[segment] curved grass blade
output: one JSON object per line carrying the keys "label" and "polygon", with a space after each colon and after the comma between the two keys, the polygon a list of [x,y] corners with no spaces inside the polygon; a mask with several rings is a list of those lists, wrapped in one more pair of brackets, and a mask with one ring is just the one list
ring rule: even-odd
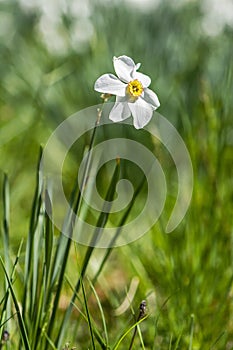
{"label": "curved grass blade", "polygon": [[0,262],[4,271],[5,275],[7,279],[10,291],[13,301],[17,314],[18,322],[23,344],[24,344],[25,350],[31,350],[31,349],[28,338],[25,325],[20,311],[20,307],[18,303],[16,295],[15,295],[13,287],[10,279],[8,275],[3,261],[1,257],[0,258]]}
{"label": "curved grass blade", "polygon": [[103,324],[104,333],[106,342],[106,346],[108,347],[108,335],[106,322],[105,317],[101,303],[97,293],[93,285],[89,279],[88,280],[89,282],[92,290],[94,294],[100,311]]}
{"label": "curved grass blade", "polygon": [[147,314],[146,316],[141,319],[138,321],[133,325],[125,332],[122,335],[115,345],[113,346],[112,350],[116,350],[120,347],[119,346],[127,335],[138,325],[145,320],[148,316]]}

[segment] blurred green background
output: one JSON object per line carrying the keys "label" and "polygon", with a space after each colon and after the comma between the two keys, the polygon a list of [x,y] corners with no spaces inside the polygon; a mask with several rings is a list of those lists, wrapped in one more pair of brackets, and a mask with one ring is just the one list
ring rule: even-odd
{"label": "blurred green background", "polygon": [[[152,323],[150,330],[144,330],[150,345],[156,329],[156,346],[161,349],[168,349],[182,333],[183,348],[187,348],[186,333],[190,334],[190,314],[195,314],[195,324],[193,349],[233,349],[232,298],[232,271],[233,257],[232,252],[233,166],[233,101],[232,97],[233,85],[232,75],[233,71],[233,4],[229,1],[218,2],[209,0],[199,1],[88,1],[0,0],[0,169],[9,174],[11,193],[11,213],[12,235],[19,239],[26,235],[31,204],[39,146],[45,144],[50,134],[64,119],[81,109],[99,103],[101,97],[93,89],[94,82],[102,73],[113,72],[112,57],[125,54],[142,63],[142,71],[152,78],[151,89],[158,94],[161,104],[159,112],[173,124],[182,136],[190,152],[194,171],[194,193],[190,209],[183,223],[169,236],[165,235],[160,222],[151,233],[129,247],[118,249],[114,252],[108,275],[114,274],[115,268],[121,271],[121,260],[127,267],[123,281],[128,284],[133,275],[138,275],[141,279],[139,299],[151,288],[156,290],[157,314],[160,307],[161,321]],[[168,167],[166,176],[171,177],[176,171]],[[115,283],[115,288],[124,289],[121,284]],[[162,308],[167,297],[172,299]],[[127,261],[128,254],[132,255],[132,261]]]}
{"label": "blurred green background", "polygon": [[[195,141],[200,137],[204,147],[210,142],[216,143],[209,135],[203,139],[201,133],[205,131],[206,123],[211,123],[222,133],[226,134],[229,148],[232,144],[232,129],[227,114],[232,106],[231,91],[232,29],[225,20],[225,27],[217,22],[213,13],[212,24],[208,14],[212,7],[208,8],[201,2],[196,1],[134,2],[56,1],[47,2],[43,1],[22,0],[20,1],[0,1],[0,56],[1,60],[0,105],[0,139],[1,153],[0,168],[9,173],[14,201],[14,216],[11,220],[16,220],[27,213],[39,144],[45,144],[48,137],[59,123],[74,112],[100,102],[99,95],[92,88],[97,77],[106,72],[113,72],[112,57],[124,54],[134,58],[135,62],[142,62],[144,72],[151,76],[152,80],[151,88],[159,95],[161,106],[159,112],[168,118],[186,138],[190,136],[189,142]],[[202,108],[212,108],[216,118],[200,116]],[[231,10],[225,8],[226,13]]]}

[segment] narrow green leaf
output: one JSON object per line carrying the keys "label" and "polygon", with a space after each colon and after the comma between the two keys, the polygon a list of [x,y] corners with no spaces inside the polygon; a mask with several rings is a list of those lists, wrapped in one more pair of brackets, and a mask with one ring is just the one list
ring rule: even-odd
{"label": "narrow green leaf", "polygon": [[[0,304],[4,303],[3,304],[1,312],[0,321],[0,340],[1,338],[3,329],[2,326],[9,320],[14,316],[10,316],[12,315],[7,316],[7,308],[10,291],[10,289],[8,284],[7,282],[7,287],[5,295],[3,299]],[[22,240],[19,247],[15,261],[13,265],[13,267],[10,279],[12,283],[14,277],[16,266],[18,262],[21,251],[23,240]]]}
{"label": "narrow green leaf", "polygon": [[141,346],[142,350],[145,350],[145,347],[142,335],[141,330],[139,325],[138,324],[137,329],[138,333],[141,344]]}
{"label": "narrow green leaf", "polygon": [[89,279],[88,279],[92,290],[94,294],[100,311],[103,324],[104,332],[106,343],[107,347],[108,345],[108,335],[106,322],[105,317],[101,303],[97,293],[93,285]]}
{"label": "narrow green leaf", "polygon": [[[110,204],[104,204],[103,210],[100,214],[93,237],[90,243],[90,245],[87,249],[82,265],[81,269],[80,276],[76,284],[74,292],[69,305],[64,315],[60,328],[56,342],[58,348],[61,346],[64,334],[65,329],[64,325],[68,322],[72,309],[77,294],[78,294],[80,287],[81,278],[83,279],[85,275],[88,264],[96,244],[102,232],[102,230],[106,225],[109,214],[105,206]],[[120,169],[120,163],[117,159],[117,163],[106,195],[105,200],[106,202],[110,202],[113,200],[116,188],[116,185],[119,179]]]}
{"label": "narrow green leaf", "polygon": [[19,326],[20,331],[22,338],[23,343],[25,348],[25,350],[29,350],[31,349],[29,343],[27,334],[24,322],[20,311],[20,307],[18,303],[17,298],[14,291],[12,284],[8,275],[3,261],[1,257],[0,258],[0,262],[4,271],[5,275],[7,279],[12,297],[15,308],[16,309]]}
{"label": "narrow green leaf", "polygon": [[180,342],[182,336],[183,330],[182,331],[177,339],[177,341],[176,341],[174,350],[178,350]]}
{"label": "narrow green leaf", "polygon": [[33,316],[31,329],[30,327],[31,332],[32,330],[30,340],[31,338],[32,349],[35,349],[40,348],[41,337],[42,338],[44,334],[41,330],[42,329],[43,329],[42,319],[44,308],[45,293],[46,285],[46,273],[45,271],[46,269],[44,264],[40,286],[38,282],[37,289],[37,304],[34,309],[35,309]]}
{"label": "narrow green leaf", "polygon": [[[25,256],[24,281],[24,286],[22,306],[22,314],[24,318],[27,311],[27,304],[32,307],[32,289],[29,287],[32,283],[32,278],[31,280],[32,274],[33,265],[32,263],[34,247],[34,240],[36,229],[40,215],[41,201],[42,182],[40,172],[40,165],[42,153],[42,148],[40,148],[39,156],[37,165],[36,186],[32,205],[29,229],[27,240],[26,252]],[[29,291],[31,293],[28,295]]]}
{"label": "narrow green leaf", "polygon": [[49,277],[50,273],[50,269],[52,257],[53,243],[53,237],[54,235],[52,222],[50,218],[52,217],[52,205],[48,192],[47,188],[45,191],[45,209],[46,207],[45,214],[45,257],[46,277],[46,282],[48,282]]}
{"label": "narrow green leaf", "polygon": [[173,349],[172,348],[172,334],[170,337],[169,346],[169,350]]}
{"label": "narrow green leaf", "polygon": [[[2,230],[3,241],[4,257],[4,261],[6,269],[8,274],[10,273],[10,259],[9,238],[9,233],[10,211],[10,204],[9,183],[7,174],[4,173],[3,176],[2,200],[3,204],[3,209]],[[9,296],[9,293],[7,280],[5,277],[5,299],[3,307],[0,318],[0,323],[2,323],[4,319],[10,319],[11,307],[8,296]],[[0,329],[0,338],[1,340],[2,333],[2,329]]]}
{"label": "narrow green leaf", "polygon": [[10,264],[9,247],[9,232],[10,212],[10,202],[9,185],[8,176],[4,173],[3,182],[2,198],[3,202],[3,214],[2,231],[3,235],[4,255],[4,259],[6,268],[8,273],[9,273]]}
{"label": "narrow green leaf", "polygon": [[57,350],[57,349],[55,345],[45,332],[44,331],[44,335],[47,341],[53,350]]}
{"label": "narrow green leaf", "polygon": [[192,313],[191,318],[191,322],[190,337],[189,346],[189,350],[192,350],[193,346],[193,341],[194,325],[194,316]]}
{"label": "narrow green leaf", "polygon": [[223,331],[223,333],[222,331],[214,342],[209,349],[210,350],[214,349],[216,345],[219,341],[226,333],[226,331]]}
{"label": "narrow green leaf", "polygon": [[87,301],[86,294],[82,278],[80,278],[80,280],[82,291],[83,296],[84,300],[84,304],[87,317],[88,323],[91,339],[91,341],[93,349],[93,350],[97,349],[95,347],[94,337],[93,332],[91,319],[88,307]]}
{"label": "narrow green leaf", "polygon": [[108,259],[113,249],[114,245],[122,230],[122,228],[124,225],[132,209],[135,201],[137,197],[141,191],[145,181],[144,180],[144,176],[143,178],[135,192],[134,191],[133,197],[129,206],[126,211],[122,217],[118,226],[116,229],[116,232],[114,236],[110,242],[109,247],[106,251],[99,268],[94,277],[92,282],[94,286],[98,278],[104,267],[104,266]]}
{"label": "narrow green leaf", "polygon": [[[104,350],[109,349],[108,345],[105,342],[103,338],[100,334],[100,333],[96,327],[93,321],[92,322],[92,326],[93,332],[95,336],[95,338],[98,342],[101,347],[102,350]],[[84,314],[76,304],[73,304],[73,307],[76,308],[85,321],[88,322],[87,316]],[[67,276],[66,275],[66,280],[70,287],[73,292],[75,289],[70,280],[69,280]],[[76,295],[76,299],[78,299],[80,303],[82,302],[79,296],[80,295]]]}
{"label": "narrow green leaf", "polygon": [[138,321],[133,325],[125,332],[122,335],[118,341],[113,347],[112,350],[115,350],[119,348],[119,346],[127,335],[138,325],[148,317],[148,315],[147,315]]}
{"label": "narrow green leaf", "polygon": [[[48,326],[48,337],[51,337],[52,332],[54,325],[54,321],[55,319],[62,287],[68,258],[72,240],[71,240],[73,228],[75,217],[74,213],[76,213],[80,204],[81,196],[81,192],[79,188],[78,177],[78,172],[76,178],[71,194],[69,210],[64,220],[62,231],[60,234],[58,242],[56,251],[54,255],[51,271],[53,271],[51,278],[50,286],[49,295],[53,294],[54,285],[57,283],[56,288],[56,292],[53,304],[52,312]],[[90,148],[93,147],[94,137],[92,137]],[[63,232],[67,233],[65,236]]]}
{"label": "narrow green leaf", "polygon": [[[91,150],[93,147],[96,135],[97,127],[97,123],[93,130],[89,147],[87,159],[84,170],[84,173],[80,189],[79,187],[78,172],[77,173],[75,182],[72,190],[71,195],[69,202],[70,205],[69,210],[65,217],[61,234],[60,235],[58,244],[54,259],[53,270],[54,272],[53,277],[53,281],[55,281],[57,275],[61,265],[65,266],[67,261],[69,251],[71,242],[73,226],[75,219],[75,215],[79,210],[81,203],[81,194],[87,180],[91,159]],[[66,237],[62,232],[67,232]],[[65,271],[61,271],[60,276],[63,272]]]}

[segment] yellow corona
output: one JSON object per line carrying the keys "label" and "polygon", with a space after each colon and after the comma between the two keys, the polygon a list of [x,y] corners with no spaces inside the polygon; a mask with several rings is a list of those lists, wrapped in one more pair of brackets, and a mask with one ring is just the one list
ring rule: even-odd
{"label": "yellow corona", "polygon": [[128,83],[127,90],[127,91],[130,95],[134,97],[138,97],[142,94],[143,90],[143,86],[142,86],[141,82],[136,79],[137,80],[134,80]]}

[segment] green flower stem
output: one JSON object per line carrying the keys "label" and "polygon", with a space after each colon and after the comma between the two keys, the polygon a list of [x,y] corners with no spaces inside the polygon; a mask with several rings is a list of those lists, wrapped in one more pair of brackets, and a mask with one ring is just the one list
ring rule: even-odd
{"label": "green flower stem", "polygon": [[[145,317],[146,302],[144,301],[142,301],[140,305],[139,312],[139,314],[136,322],[138,322]],[[137,324],[134,329],[134,331],[131,341],[129,348],[129,350],[132,350],[133,345],[137,331],[137,326],[138,328]]]}
{"label": "green flower stem", "polygon": [[[96,229],[91,240],[90,245],[87,249],[82,265],[79,278],[77,282],[69,305],[65,313],[60,329],[58,333],[58,337],[55,345],[59,348],[61,345],[64,333],[64,325],[68,322],[73,306],[76,296],[80,289],[81,285],[81,281],[84,278],[89,261],[97,243],[100,237],[102,230],[105,226],[107,222],[109,214],[106,210],[106,204],[104,204],[104,208],[100,214],[96,227]],[[120,168],[120,162],[118,159],[107,194],[105,200],[107,202],[111,202],[114,196],[115,192],[116,185],[119,178]]]}
{"label": "green flower stem", "polygon": [[[64,222],[63,226],[68,233],[69,239],[61,232],[59,241],[56,253],[54,259],[53,266],[52,287],[57,279],[57,274],[59,273],[55,296],[53,304],[52,312],[49,323],[48,328],[48,337],[51,337],[59,301],[63,283],[64,276],[69,254],[70,249],[72,241],[73,229],[75,221],[75,217],[74,213],[78,213],[80,211],[82,195],[82,191],[83,191],[87,181],[90,167],[91,159],[91,151],[94,145],[97,129],[99,125],[103,110],[105,101],[106,103],[108,99],[104,99],[102,107],[97,110],[97,117],[96,121],[91,138],[88,153],[83,176],[80,189],[78,183],[78,174],[76,177],[76,181],[71,195],[70,204],[70,209],[68,213]],[[66,325],[62,322],[61,329]]]}

